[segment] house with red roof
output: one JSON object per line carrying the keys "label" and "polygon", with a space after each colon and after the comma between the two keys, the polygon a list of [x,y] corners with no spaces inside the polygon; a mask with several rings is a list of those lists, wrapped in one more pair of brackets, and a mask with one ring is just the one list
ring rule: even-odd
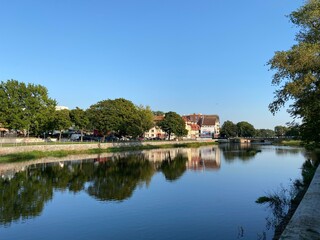
{"label": "house with red roof", "polygon": [[194,114],[190,114],[192,115],[187,115],[183,116],[183,119],[189,124],[194,124],[192,129],[194,129],[198,128],[194,125],[198,125],[199,137],[204,138],[218,138],[220,133],[220,123],[219,116],[217,115],[212,115]]}

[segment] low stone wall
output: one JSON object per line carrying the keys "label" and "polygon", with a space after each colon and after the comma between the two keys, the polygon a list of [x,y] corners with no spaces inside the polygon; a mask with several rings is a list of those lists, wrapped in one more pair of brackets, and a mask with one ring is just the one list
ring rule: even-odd
{"label": "low stone wall", "polygon": [[187,143],[198,142],[200,141],[176,141],[172,142],[164,141],[157,141],[155,142],[123,142],[105,143],[101,143],[73,144],[58,144],[54,145],[50,144],[36,145],[25,146],[9,147],[0,147],[0,155],[4,155],[6,154],[26,152],[35,151],[57,151],[62,150],[71,151],[75,150],[78,151],[92,149],[100,148],[105,149],[112,147],[125,147],[147,145],[153,145],[176,144],[182,144]]}
{"label": "low stone wall", "polygon": [[288,239],[320,239],[320,166],[319,166],[307,191],[294,214],[280,238],[281,240]]}

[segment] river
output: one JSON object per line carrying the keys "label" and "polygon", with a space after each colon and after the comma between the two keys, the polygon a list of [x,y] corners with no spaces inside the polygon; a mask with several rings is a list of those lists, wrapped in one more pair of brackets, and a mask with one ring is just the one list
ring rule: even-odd
{"label": "river", "polygon": [[303,148],[271,146],[222,145],[197,148],[184,148],[153,150],[138,152],[111,154],[104,156],[97,156],[87,159],[71,161],[52,161],[35,164],[31,162],[5,165],[0,164],[0,239],[16,240],[59,239],[175,239],[271,239],[273,235],[272,223],[273,217],[270,209],[254,202],[261,196],[289,187],[295,179],[301,178],[301,167],[306,158]]}

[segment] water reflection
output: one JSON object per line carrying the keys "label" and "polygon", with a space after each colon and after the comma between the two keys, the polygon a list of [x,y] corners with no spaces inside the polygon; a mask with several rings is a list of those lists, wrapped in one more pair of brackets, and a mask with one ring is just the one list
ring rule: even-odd
{"label": "water reflection", "polygon": [[220,147],[223,153],[224,158],[226,161],[227,162],[231,162],[237,160],[247,161],[250,160],[254,159],[255,155],[259,152],[262,151],[256,145],[244,144],[224,144],[220,146]]}
{"label": "water reflection", "polygon": [[89,195],[103,201],[121,201],[131,197],[133,192],[138,185],[149,184],[153,175],[155,171],[154,167],[144,156],[138,155],[132,155],[125,158],[118,157],[118,159],[111,161],[100,162],[94,169],[92,176],[88,181],[90,182],[88,187],[86,191]]}
{"label": "water reflection", "polygon": [[160,162],[169,160],[176,157],[178,155],[183,155],[186,159],[184,164],[186,169],[197,171],[211,170],[215,170],[220,169],[221,165],[221,149],[217,146],[210,146],[212,147],[192,148],[171,149],[165,150],[153,150],[144,152],[144,155],[151,161],[156,162]]}
{"label": "water reflection", "polygon": [[279,155],[295,155],[299,153],[304,152],[303,148],[291,147],[279,147],[275,149],[276,154]]}
{"label": "water reflection", "polygon": [[266,204],[271,211],[271,215],[266,218],[266,229],[274,229],[274,235],[273,239],[279,239],[286,226],[289,222],[294,213],[307,190],[319,165],[320,155],[318,152],[304,152],[302,148],[293,149],[291,148],[275,149],[277,155],[282,154],[290,154],[295,155],[295,154],[303,152],[307,160],[303,164],[301,168],[301,178],[296,179],[292,181],[291,185],[285,188],[281,185],[281,189],[266,196],[263,196],[256,200],[256,203],[262,204]]}
{"label": "water reflection", "polygon": [[[148,151],[137,154],[125,153],[103,157],[99,156],[93,159],[78,161],[64,161],[38,164],[24,163],[13,164],[11,169],[6,166],[6,171],[0,171],[1,175],[0,184],[0,225],[7,225],[13,222],[39,216],[43,210],[45,203],[52,199],[54,191],[63,191],[67,190],[72,193],[85,192],[90,196],[101,201],[122,201],[131,197],[135,189],[139,186],[148,186],[153,176],[156,172],[162,172],[167,181],[174,181],[180,178],[188,168],[195,169],[203,169],[205,165],[209,167],[220,168],[220,160],[217,148],[198,149],[175,149]],[[210,160],[213,164],[209,164]]]}
{"label": "water reflection", "polygon": [[0,164],[0,225],[9,225],[13,222],[35,217],[40,215],[46,203],[52,199],[55,191],[68,191],[72,193],[84,192],[93,198],[102,201],[113,201],[120,202],[130,198],[137,187],[142,186],[148,187],[153,176],[157,173],[162,173],[166,180],[170,182],[177,181],[187,170],[196,171],[215,171],[221,169],[221,157],[223,156],[226,161],[233,161],[237,159],[246,160],[253,158],[257,151],[253,152],[248,146],[236,145],[226,145],[221,147],[215,146],[188,149],[184,148],[172,149],[166,149],[137,152],[100,155],[90,159],[82,160],[64,161],[51,160],[43,163],[27,162],[23,163],[5,164]]}

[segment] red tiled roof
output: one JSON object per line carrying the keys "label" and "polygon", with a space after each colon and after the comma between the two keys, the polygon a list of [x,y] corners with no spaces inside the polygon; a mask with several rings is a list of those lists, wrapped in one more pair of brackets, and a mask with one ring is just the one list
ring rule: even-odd
{"label": "red tiled roof", "polygon": [[154,116],[154,121],[157,122],[158,121],[162,121],[164,118],[164,116]]}
{"label": "red tiled roof", "polygon": [[197,124],[188,124],[191,126],[191,130],[200,130],[200,126]]}
{"label": "red tiled roof", "polygon": [[219,117],[216,115],[203,115],[199,122],[197,123],[201,126],[205,125],[208,126],[214,126],[216,123],[216,121],[219,121]]}

